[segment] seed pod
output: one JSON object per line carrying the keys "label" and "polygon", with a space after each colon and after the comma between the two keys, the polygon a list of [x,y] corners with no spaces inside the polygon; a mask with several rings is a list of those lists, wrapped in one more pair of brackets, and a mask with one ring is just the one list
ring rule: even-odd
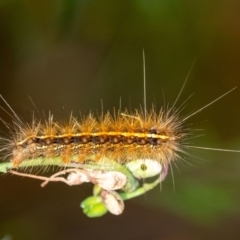
{"label": "seed pod", "polygon": [[85,182],[90,182],[88,175],[84,172],[80,171],[75,171],[73,172],[72,172],[68,175],[67,180],[69,185],[79,185]]}
{"label": "seed pod", "polygon": [[162,169],[162,165],[156,160],[148,159],[139,159],[127,163],[126,166],[136,178],[141,179],[142,179],[155,176],[161,173]]}
{"label": "seed pod", "polygon": [[103,189],[108,191],[122,189],[126,183],[127,181],[127,177],[123,174],[119,172],[113,171],[108,172],[98,171],[91,171],[93,172],[89,172],[89,175],[92,183],[97,184]]}
{"label": "seed pod", "polygon": [[119,215],[123,212],[124,208],[124,203],[122,199],[118,193],[114,191],[107,191],[103,190],[101,194],[102,200],[105,206],[108,210],[111,213],[115,215]]}

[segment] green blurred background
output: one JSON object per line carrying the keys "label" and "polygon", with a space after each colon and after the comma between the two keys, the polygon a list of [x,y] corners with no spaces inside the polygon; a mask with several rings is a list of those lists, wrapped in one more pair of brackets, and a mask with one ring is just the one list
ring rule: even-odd
{"label": "green blurred background", "polygon": [[[194,60],[196,61],[180,100],[178,106],[194,92],[183,111],[183,116],[198,109],[226,92],[240,83],[240,0],[229,1],[152,0],[103,0],[99,1],[75,0],[0,0],[0,92],[13,108],[25,119],[30,119],[34,107],[28,96],[32,98],[39,112],[51,110],[57,118],[63,118],[73,111],[77,116],[80,112],[101,111],[101,99],[105,110],[119,106],[120,97],[123,107],[137,108],[143,101],[143,78],[142,49],[145,48],[146,60],[147,92],[148,107],[153,103],[158,108],[166,102],[172,104],[180,90]],[[89,219],[83,215],[79,206],[80,202],[91,194],[91,184],[74,187],[70,187],[60,183],[52,183],[42,189],[39,181],[8,175],[2,175],[0,181],[0,239],[9,240],[14,239],[59,239],[163,239],[240,239],[240,206],[240,154],[194,150],[187,159],[192,165],[178,163],[173,169],[175,185],[171,173],[161,188],[157,188],[143,196],[127,202],[124,213],[117,217],[109,214],[99,219]],[[193,128],[204,129],[202,138],[193,139],[193,145],[221,148],[240,149],[240,108],[240,89],[239,88],[216,103],[190,119],[187,123],[193,123]],[[2,110],[0,117],[7,121],[11,120]]]}

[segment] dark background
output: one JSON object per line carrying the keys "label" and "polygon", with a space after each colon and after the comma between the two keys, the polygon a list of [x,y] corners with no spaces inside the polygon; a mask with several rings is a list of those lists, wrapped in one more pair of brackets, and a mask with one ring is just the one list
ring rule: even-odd
{"label": "dark background", "polygon": [[[236,0],[229,1],[147,0],[103,0],[99,1],[75,0],[18,0],[0,0],[0,93],[18,113],[26,120],[31,118],[34,107],[28,96],[32,99],[39,112],[51,110],[57,118],[62,118],[72,111],[78,116],[80,112],[101,111],[101,99],[105,110],[119,106],[120,98],[123,107],[137,108],[143,101],[143,76],[142,49],[145,48],[146,60],[147,92],[148,108],[152,103],[159,108],[166,102],[173,103],[180,90],[194,60],[195,64],[179,101],[178,106],[194,92],[182,114],[185,115],[207,104],[240,83],[240,2]],[[158,188],[136,199],[127,201],[124,213],[120,216],[107,215],[98,219],[89,219],[84,215],[79,207],[80,202],[91,194],[91,184],[74,187],[70,187],[60,183],[52,183],[41,189],[40,181],[8,175],[2,175],[0,181],[0,240],[19,239],[165,239],[239,239],[240,209],[240,154],[194,150],[187,159],[192,165],[179,163],[173,170],[175,184],[171,173],[163,184],[162,191]],[[193,140],[193,145],[219,148],[240,149],[240,103],[240,88],[236,90],[190,119],[187,123],[193,123],[193,128],[204,129],[204,136]],[[0,117],[7,121],[11,120],[2,110]],[[2,101],[1,106],[6,107]]]}

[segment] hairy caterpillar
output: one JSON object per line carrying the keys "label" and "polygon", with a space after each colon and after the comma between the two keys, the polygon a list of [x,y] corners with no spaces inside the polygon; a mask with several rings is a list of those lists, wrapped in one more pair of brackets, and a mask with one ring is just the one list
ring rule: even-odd
{"label": "hairy caterpillar", "polygon": [[[184,159],[183,155],[188,153],[188,149],[192,148],[211,149],[191,145],[188,141],[195,132],[186,125],[186,120],[220,99],[233,90],[233,89],[196,111],[185,117],[180,115],[181,108],[174,108],[185,85],[185,81],[182,88],[173,105],[169,108],[163,107],[158,112],[153,108],[148,112],[146,108],[146,97],[145,76],[144,72],[144,106],[142,110],[128,111],[116,111],[112,114],[108,112],[95,117],[92,113],[79,119],[72,116],[66,121],[56,121],[51,113],[45,120],[38,120],[33,117],[32,122],[28,123],[23,122],[3,97],[1,97],[10,111],[8,113],[12,118],[12,124],[4,123],[10,131],[10,137],[0,139],[0,151],[6,163],[0,164],[0,172],[8,171],[14,174],[44,180],[43,186],[50,181],[61,181],[71,185],[76,185],[86,182],[92,182],[96,187],[93,198],[87,199],[82,205],[87,216],[99,216],[107,210],[117,215],[124,210],[123,200],[139,195],[151,189],[166,177],[169,166],[178,159]],[[64,167],[64,170],[60,171],[49,177],[41,176],[14,170],[29,169],[26,167],[43,166],[54,165]],[[160,175],[158,179],[152,183],[139,187],[138,179],[150,177]],[[95,215],[92,208],[100,205],[103,209]],[[229,151],[233,150],[215,149],[210,150]],[[115,190],[121,190],[124,192],[119,194]]]}

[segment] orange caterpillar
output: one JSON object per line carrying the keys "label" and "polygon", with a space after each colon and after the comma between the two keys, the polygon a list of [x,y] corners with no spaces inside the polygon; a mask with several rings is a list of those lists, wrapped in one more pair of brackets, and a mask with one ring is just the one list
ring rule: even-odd
{"label": "orange caterpillar", "polygon": [[[196,111],[184,117],[179,116],[183,106],[177,109],[175,107],[185,85],[186,79],[172,107],[168,108],[161,108],[158,113],[154,108],[147,112],[146,104],[145,57],[143,51],[144,69],[144,108],[133,112],[123,111],[117,111],[112,114],[108,112],[96,117],[91,113],[79,120],[72,116],[66,121],[55,121],[52,114],[43,120],[36,120],[34,116],[30,124],[24,123],[1,95],[0,96],[10,111],[1,108],[13,119],[11,125],[0,119],[10,131],[8,137],[0,139],[0,151],[2,158],[8,161],[1,166],[0,171],[22,176],[43,180],[42,187],[49,182],[63,182],[71,186],[81,184],[85,182],[92,182],[94,186],[93,196],[86,199],[81,203],[81,207],[86,215],[90,217],[98,217],[103,215],[108,211],[116,215],[121,214],[124,208],[123,201],[143,194],[155,187],[165,179],[170,165],[178,159],[183,159],[181,155],[186,154],[189,148],[204,149],[217,151],[240,152],[239,150],[218,149],[189,145],[188,140],[195,131],[186,125],[186,120],[203,110],[233,90],[229,91]],[[56,173],[48,177],[11,170],[19,167],[40,166],[46,166],[50,165],[65,166],[64,170]],[[158,176],[156,180],[151,183],[145,183],[140,186],[139,179]]]}
{"label": "orange caterpillar", "polygon": [[[77,156],[74,161],[81,163],[89,159],[97,161],[105,157],[113,160],[121,164],[127,163],[130,161],[140,159],[150,159],[156,161],[165,166],[180,158],[181,153],[186,153],[185,149],[193,148],[219,151],[240,152],[237,150],[219,149],[195,146],[187,144],[187,139],[192,135],[194,130],[187,127],[185,123],[187,119],[198,113],[223,97],[236,88],[234,88],[196,111],[185,117],[178,116],[182,108],[174,109],[175,105],[178,100],[186,82],[186,79],[180,92],[172,107],[167,109],[163,108],[157,113],[154,108],[148,112],[146,109],[146,103],[144,100],[144,111],[136,110],[130,113],[126,110],[124,113],[118,112],[112,115],[108,112],[97,117],[90,113],[88,116],[84,117],[79,121],[75,118],[71,116],[68,121],[55,121],[52,114],[43,121],[33,118],[31,124],[24,123],[0,94],[0,96],[10,110],[9,114],[13,120],[12,126],[2,120],[10,131],[10,136],[6,138],[0,138],[1,142],[0,151],[3,158],[12,161],[15,168],[24,161],[39,158],[44,159],[61,156],[64,163],[69,163],[71,156]],[[143,99],[146,100],[146,95]]]}
{"label": "orange caterpillar", "polygon": [[79,121],[75,118],[71,116],[68,122],[62,122],[54,121],[53,116],[50,114],[47,120],[37,122],[34,118],[31,124],[24,124],[9,106],[14,115],[12,134],[9,139],[5,139],[4,155],[11,159],[14,166],[18,166],[22,161],[40,157],[45,158],[61,156],[64,163],[68,163],[70,156],[77,155],[78,162],[82,163],[89,156],[94,155],[94,160],[97,161],[103,157],[107,157],[116,161],[122,164],[132,160],[141,159],[154,159],[165,165],[175,160],[179,157],[179,153],[184,152],[183,148],[190,131],[189,129],[183,126],[184,120],[179,117],[178,112],[173,110],[172,108],[166,111],[162,109],[157,114],[153,109],[145,115],[137,110],[133,113],[119,113],[112,115],[108,113],[97,118],[90,114]]}

